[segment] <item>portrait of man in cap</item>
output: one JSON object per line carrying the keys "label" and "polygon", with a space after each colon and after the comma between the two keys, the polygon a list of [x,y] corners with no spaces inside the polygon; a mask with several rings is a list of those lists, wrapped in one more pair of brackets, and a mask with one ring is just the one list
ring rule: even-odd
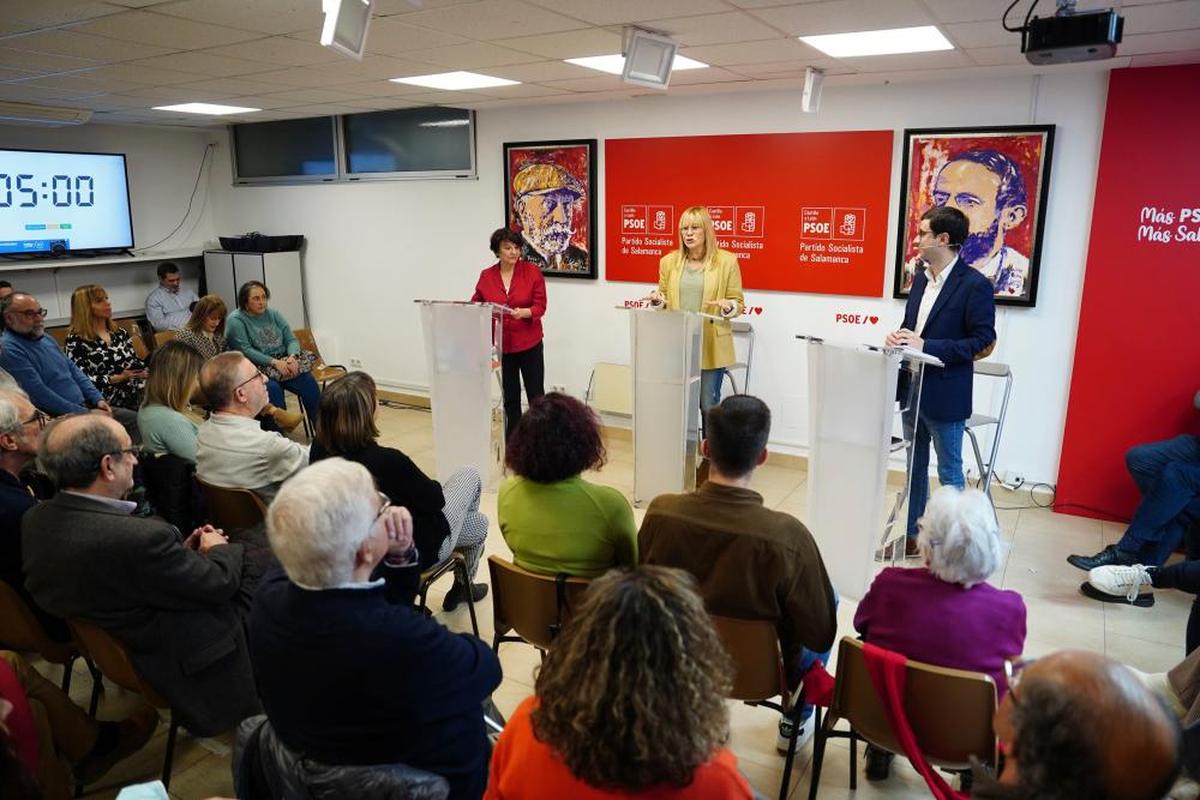
{"label": "portrait of man in cap", "polygon": [[589,248],[592,224],[589,193],[585,184],[590,178],[588,151],[581,151],[579,158],[569,151],[579,146],[573,145],[563,148],[527,148],[522,151],[508,150],[506,159],[509,168],[510,226],[519,233],[524,241],[522,258],[536,265],[547,275],[594,277],[594,262]]}

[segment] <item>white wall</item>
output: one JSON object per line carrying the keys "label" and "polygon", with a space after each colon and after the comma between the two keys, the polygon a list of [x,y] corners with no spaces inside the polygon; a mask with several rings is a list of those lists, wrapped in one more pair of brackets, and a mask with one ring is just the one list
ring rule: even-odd
{"label": "white wall", "polygon": [[[66,128],[47,128],[27,126],[0,126],[0,147],[126,154],[135,248],[138,252],[150,246],[152,253],[197,252],[214,242],[209,171],[214,169],[229,177],[228,161],[216,153],[210,154],[189,212],[188,205],[206,146],[214,138],[213,133],[128,126],[88,125]],[[50,312],[51,325],[69,315],[69,299],[74,287],[87,283],[100,283],[107,288],[118,316],[143,307],[146,295],[156,284],[156,261],[125,263],[102,256],[92,265],[67,267],[52,259],[28,262],[0,261],[1,277],[21,289],[35,293]],[[199,261],[173,259],[180,265],[185,282],[196,288]],[[182,222],[178,231],[164,240]]]}
{"label": "white wall", "polygon": [[[729,93],[712,96],[649,97],[620,102],[541,106],[481,111],[478,116],[478,181],[395,182],[285,187],[232,187],[227,167],[228,145],[222,143],[211,179],[216,232],[302,233],[308,237],[305,268],[310,319],[331,359],[360,358],[383,385],[420,390],[427,384],[416,298],[467,298],[480,269],[492,263],[486,237],[504,222],[502,142],[522,140],[893,128],[896,132],[892,203],[898,192],[903,128],[1040,122],[1058,124],[1037,309],[1001,309],[998,315],[999,344],[993,358],[1012,364],[1016,382],[999,468],[1020,471],[1030,480],[1054,480],[1065,412],[1107,80],[1106,73],[1062,73],[1051,78],[919,83],[864,87],[827,87],[819,114],[800,114],[796,92]],[[749,291],[746,302],[765,308],[753,321],[757,334],[752,392],[764,398],[776,412],[772,449],[803,453],[806,410],[804,355],[793,335],[800,330],[834,338],[881,337],[887,326],[858,330],[834,325],[836,312],[876,314],[896,326],[902,316],[902,300]],[[628,362],[628,336],[624,314],[612,306],[645,293],[647,285],[600,281],[550,281],[546,334],[547,384],[561,384],[580,395],[595,361]],[[601,145],[598,243],[604,242],[604,163]],[[890,296],[894,230],[881,269]],[[996,398],[980,391],[976,407],[985,410]],[[703,169],[703,165],[681,164],[680,169]]]}

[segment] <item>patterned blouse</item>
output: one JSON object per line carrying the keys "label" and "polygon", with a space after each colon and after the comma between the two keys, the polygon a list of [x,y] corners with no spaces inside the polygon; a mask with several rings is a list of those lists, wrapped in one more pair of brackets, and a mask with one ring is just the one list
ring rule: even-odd
{"label": "patterned blouse", "polygon": [[133,379],[110,385],[110,377],[127,369],[145,369],[145,363],[135,355],[130,334],[120,327],[110,332],[110,343],[106,344],[101,338],[85,339],[73,333],[68,334],[65,343],[66,354],[95,385],[109,405],[137,410],[142,400],[144,379]]}
{"label": "patterned blouse", "polygon": [[187,345],[198,351],[206,361],[225,351],[225,340],[223,336],[215,335],[211,337],[199,332],[186,328],[182,328],[176,331],[175,340]]}

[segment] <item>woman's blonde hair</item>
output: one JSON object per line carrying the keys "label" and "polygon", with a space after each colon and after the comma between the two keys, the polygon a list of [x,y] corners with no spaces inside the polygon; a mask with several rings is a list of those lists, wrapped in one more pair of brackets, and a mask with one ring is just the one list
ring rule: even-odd
{"label": "woman's blonde hair", "polygon": [[220,296],[213,294],[208,294],[198,300],[193,309],[191,316],[183,327],[188,330],[199,333],[203,331],[204,322],[216,313],[220,315],[221,320],[215,332],[215,336],[223,336],[228,312],[226,305]]}
{"label": "woman's blonde hair", "polygon": [[[95,329],[96,318],[92,310],[92,303],[107,298],[107,292],[102,286],[94,284],[86,284],[75,289],[72,295],[71,304],[71,315],[68,333],[73,334],[88,341],[98,338]],[[117,328],[111,317],[106,322],[106,329],[111,332]]]}
{"label": "woman's blonde hair", "polygon": [[728,711],[724,700],[731,686],[733,667],[696,591],[693,577],[681,570],[656,566],[644,566],[628,571],[611,571],[592,582],[582,602],[546,656],[535,682],[539,706],[531,715],[535,736],[554,750],[576,777],[599,789],[635,792],[656,785],[687,786],[698,767],[709,761],[728,736]]}
{"label": "woman's blonde hair", "polygon": [[323,390],[319,403],[316,436],[317,441],[329,455],[341,455],[358,451],[376,441],[380,434],[375,420],[376,396],[376,385],[370,375],[361,371],[352,371],[331,383]]}
{"label": "woman's blonde hair", "polygon": [[200,370],[204,363],[204,359],[197,350],[186,344],[172,340],[158,347],[151,356],[149,363],[149,374],[145,387],[143,405],[161,405],[182,413],[189,406],[191,397],[196,387]]}
{"label": "woman's blonde hair", "polygon": [[712,218],[707,208],[703,206],[693,206],[684,210],[680,215],[678,227],[681,263],[688,261],[689,255],[686,246],[683,241],[682,229],[687,224],[701,224],[704,230],[704,251],[702,259],[706,266],[714,262],[718,249],[718,245]]}

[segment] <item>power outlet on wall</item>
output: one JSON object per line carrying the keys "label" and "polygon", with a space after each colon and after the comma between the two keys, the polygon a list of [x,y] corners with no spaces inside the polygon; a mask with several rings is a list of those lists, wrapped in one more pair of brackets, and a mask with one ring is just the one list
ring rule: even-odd
{"label": "power outlet on wall", "polygon": [[363,367],[363,363],[362,358],[352,357],[348,359],[349,363],[352,368],[360,369]]}
{"label": "power outlet on wall", "polygon": [[569,394],[566,386],[559,384],[551,384],[550,391],[563,394]]}

